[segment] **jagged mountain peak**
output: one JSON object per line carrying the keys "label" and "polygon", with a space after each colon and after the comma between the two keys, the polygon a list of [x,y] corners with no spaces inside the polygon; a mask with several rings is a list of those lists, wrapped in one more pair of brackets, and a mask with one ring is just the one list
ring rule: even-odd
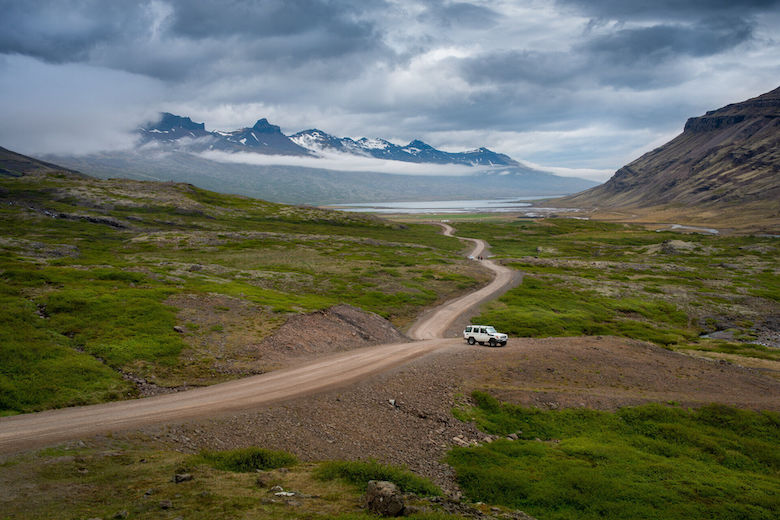
{"label": "jagged mountain peak", "polygon": [[281,130],[279,126],[271,124],[266,118],[260,118],[251,129],[257,132],[276,134],[282,134]]}
{"label": "jagged mountain peak", "polygon": [[182,129],[192,131],[205,131],[205,123],[194,123],[190,117],[185,117],[166,112],[162,112],[160,120],[144,129],[152,132],[152,130],[165,131],[169,131],[177,129]]}
{"label": "jagged mountain peak", "polygon": [[141,130],[143,142],[155,141],[163,143],[167,146],[175,146],[179,138],[192,138],[181,142],[191,149],[199,150],[248,151],[261,154],[314,156],[327,152],[334,152],[405,162],[445,164],[458,164],[468,166],[502,166],[521,167],[519,163],[505,155],[495,153],[484,147],[466,152],[454,153],[441,151],[419,139],[415,139],[402,147],[384,139],[364,137],[356,141],[347,137],[340,138],[316,128],[305,130],[289,136],[283,134],[280,127],[269,122],[267,118],[261,118],[252,126],[233,131],[206,132],[204,123],[195,123],[188,117],[179,116],[166,112],[161,115],[161,120],[153,126]]}
{"label": "jagged mountain peak", "polygon": [[413,140],[407,145],[403,148],[408,148],[429,149],[433,149],[433,147],[422,141],[417,139]]}

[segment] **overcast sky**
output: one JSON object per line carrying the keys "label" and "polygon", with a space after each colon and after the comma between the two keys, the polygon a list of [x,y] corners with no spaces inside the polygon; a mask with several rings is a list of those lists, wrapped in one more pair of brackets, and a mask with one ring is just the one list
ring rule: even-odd
{"label": "overcast sky", "polygon": [[130,146],[133,130],[161,110],[190,116],[211,130],[237,129],[265,116],[288,134],[314,126],[337,136],[382,137],[403,145],[416,138],[451,152],[483,146],[562,173],[578,172],[603,179],[621,166],[679,133],[688,117],[761,94],[780,85],[780,0],[635,0],[477,1],[471,2],[384,0],[148,0],[0,0],[0,145],[25,153],[84,153]]}

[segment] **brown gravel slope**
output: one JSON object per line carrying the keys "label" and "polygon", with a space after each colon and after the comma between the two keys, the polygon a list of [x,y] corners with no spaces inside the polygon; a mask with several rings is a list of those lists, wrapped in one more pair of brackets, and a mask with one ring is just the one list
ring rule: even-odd
{"label": "brown gravel slope", "polygon": [[408,364],[346,388],[297,399],[224,418],[146,429],[146,433],[167,445],[190,452],[203,448],[219,449],[255,445],[291,451],[306,460],[375,458],[392,464],[404,464],[451,490],[455,489],[451,468],[439,462],[449,448],[459,443],[457,435],[469,442],[483,437],[473,425],[458,422],[450,413],[455,403],[464,401],[473,389],[485,390],[506,401],[547,408],[584,406],[611,410],[622,406],[653,402],[674,402],[686,407],[715,402],[746,408],[780,411],[780,382],[754,370],[727,363],[691,357],[645,343],[613,337],[514,339],[506,348],[470,347],[464,344],[433,352]]}

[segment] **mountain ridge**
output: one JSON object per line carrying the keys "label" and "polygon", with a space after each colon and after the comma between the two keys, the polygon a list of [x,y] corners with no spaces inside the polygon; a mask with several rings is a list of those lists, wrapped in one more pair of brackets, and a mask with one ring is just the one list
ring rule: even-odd
{"label": "mountain ridge", "polygon": [[272,155],[303,156],[317,157],[324,153],[332,152],[406,162],[476,166],[528,168],[507,155],[495,152],[485,147],[481,147],[463,152],[443,152],[417,138],[402,146],[380,138],[362,138],[355,140],[348,137],[338,137],[318,129],[304,130],[288,136],[281,132],[281,127],[272,124],[265,118],[258,119],[254,126],[231,131],[205,131],[205,123],[195,123],[190,118],[164,112],[159,120],[138,130],[142,145],[154,142],[170,145],[184,139],[189,140],[178,144],[195,151],[216,150],[236,152],[241,151]]}
{"label": "mountain ridge", "polygon": [[669,212],[673,210],[691,215],[709,212],[713,218],[727,209],[736,213],[749,204],[752,214],[778,220],[777,202],[780,198],[780,87],[771,91],[738,103],[734,103],[687,120],[682,133],[667,143],[645,154],[618,170],[606,183],[583,192],[555,200],[557,205],[597,208],[601,210],[653,210]]}

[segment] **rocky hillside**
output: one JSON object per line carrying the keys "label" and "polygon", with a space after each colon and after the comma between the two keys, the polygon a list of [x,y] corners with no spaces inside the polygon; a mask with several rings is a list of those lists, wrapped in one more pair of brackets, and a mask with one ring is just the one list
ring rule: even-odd
{"label": "rocky hillside", "polygon": [[560,199],[560,204],[583,207],[620,208],[678,207],[721,208],[743,204],[762,205],[777,214],[777,202],[780,198],[780,87],[770,92],[740,103],[736,103],[688,120],[682,133],[674,139],[618,170],[608,182],[579,194]]}

